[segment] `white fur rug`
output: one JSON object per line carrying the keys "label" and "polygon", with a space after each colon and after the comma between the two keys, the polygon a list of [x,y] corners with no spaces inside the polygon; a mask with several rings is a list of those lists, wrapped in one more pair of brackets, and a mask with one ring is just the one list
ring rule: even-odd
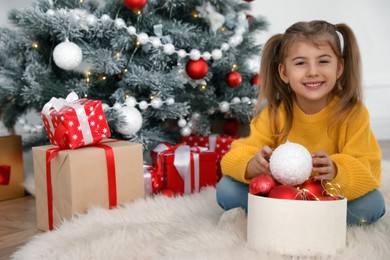
{"label": "white fur rug", "polygon": [[[57,230],[37,235],[15,253],[10,259],[51,259],[117,259],[218,259],[318,259],[385,260],[390,259],[390,216],[389,212],[378,222],[369,226],[347,228],[347,246],[332,257],[324,257],[318,256],[314,258],[297,257],[293,258],[272,253],[252,250],[246,244],[246,215],[240,208],[225,212],[216,204],[214,188],[208,188],[199,193],[184,197],[169,198],[161,196],[139,200],[116,209],[110,210],[94,208],[86,215],[81,215],[72,220],[61,225]],[[388,210],[390,212],[390,162],[383,162],[383,184],[381,189],[385,197]]]}

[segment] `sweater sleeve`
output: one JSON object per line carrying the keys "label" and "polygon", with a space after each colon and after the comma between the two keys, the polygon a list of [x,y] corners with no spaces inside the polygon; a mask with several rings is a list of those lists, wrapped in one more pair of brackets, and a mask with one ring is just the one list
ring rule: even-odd
{"label": "sweater sleeve", "polygon": [[381,161],[382,157],[379,145],[373,134],[369,124],[369,115],[367,109],[363,106],[357,117],[352,120],[340,134],[339,147],[339,153],[329,156],[336,165],[338,170],[336,178],[331,182],[332,184],[340,187],[342,193],[347,199],[352,200],[362,196],[367,193],[379,187],[381,182]]}
{"label": "sweater sleeve", "polygon": [[225,154],[221,161],[221,166],[223,174],[231,177],[241,182],[248,183],[251,181],[245,178],[245,174],[248,163],[253,157],[264,145],[273,146],[273,142],[271,138],[271,131],[269,127],[268,111],[269,110],[265,109],[257,116],[251,121],[250,128],[250,133],[248,137],[242,138],[235,141],[231,144],[231,148],[228,153]]}

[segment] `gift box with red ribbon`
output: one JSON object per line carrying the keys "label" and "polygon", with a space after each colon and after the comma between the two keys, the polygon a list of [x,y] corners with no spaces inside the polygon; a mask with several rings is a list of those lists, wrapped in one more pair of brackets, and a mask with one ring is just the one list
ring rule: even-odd
{"label": "gift box with red ribbon", "polygon": [[15,135],[10,135],[6,136],[1,136],[0,139],[0,200],[12,199],[24,196],[24,189],[23,185],[24,177],[24,168],[22,146],[22,140],[21,136]]}
{"label": "gift box with red ribbon", "polygon": [[36,189],[35,194],[36,199],[37,227],[42,230],[51,230],[65,219],[70,219],[75,213],[85,213],[90,208],[94,206],[109,208],[114,207],[121,203],[129,202],[137,198],[144,197],[143,157],[141,144],[126,141],[112,140],[108,139],[93,145],[72,150],[68,149],[61,149],[53,145],[33,147],[33,158]]}
{"label": "gift box with red ribbon", "polygon": [[217,156],[215,152],[210,151],[205,148],[199,147],[192,147],[183,144],[179,144],[159,153],[157,163],[157,167],[158,175],[164,179],[164,188],[168,189],[178,194],[188,194],[199,191],[203,187],[216,185],[216,160]]}
{"label": "gift box with red ribbon", "polygon": [[193,146],[207,147],[210,151],[214,151],[217,155],[217,161],[216,165],[217,169],[217,181],[222,177],[222,173],[220,165],[220,162],[223,156],[230,150],[230,146],[233,141],[238,139],[238,136],[221,135],[215,134],[207,136],[198,136],[196,135],[184,136],[180,139],[183,143],[188,145]]}
{"label": "gift box with red ribbon", "polygon": [[46,103],[41,112],[42,117],[49,139],[52,144],[57,145],[61,148],[73,149],[91,144],[97,143],[103,139],[111,136],[109,128],[103,109],[101,101],[99,100],[79,99],[76,93],[73,92],[68,95],[66,99],[58,98],[53,98],[47,103]]}
{"label": "gift box with red ribbon", "polygon": [[145,192],[145,196],[150,196],[156,194],[163,189],[163,178],[157,174],[157,169],[154,167],[149,165],[145,165],[143,166],[144,172],[144,182]]}

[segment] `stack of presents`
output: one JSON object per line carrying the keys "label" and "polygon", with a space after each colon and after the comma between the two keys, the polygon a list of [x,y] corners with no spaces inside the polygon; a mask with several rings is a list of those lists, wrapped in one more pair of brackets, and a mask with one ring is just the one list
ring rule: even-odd
{"label": "stack of presents", "polygon": [[60,99],[52,98],[42,109],[42,118],[51,144],[32,148],[36,190],[35,188],[37,220],[37,228],[43,230],[52,230],[65,219],[69,219],[76,214],[86,212],[90,208],[96,206],[108,208],[113,208],[120,204],[168,191],[175,195],[182,195],[200,191],[202,187],[215,186],[221,176],[219,162],[222,155],[228,151],[231,142],[238,137],[213,135],[209,136],[193,136],[183,137],[181,143],[174,145],[162,143],[150,151],[151,159],[151,165],[145,165],[143,158],[142,144],[120,140],[110,139],[110,131],[104,113],[101,101],[73,98],[69,99],[69,95],[67,99]]}

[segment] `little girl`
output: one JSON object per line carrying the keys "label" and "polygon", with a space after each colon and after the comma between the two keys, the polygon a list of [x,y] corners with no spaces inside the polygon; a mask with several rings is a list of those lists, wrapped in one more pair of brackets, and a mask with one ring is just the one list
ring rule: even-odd
{"label": "little girl", "polygon": [[383,197],[377,189],[381,183],[381,150],[370,128],[368,112],[362,101],[361,64],[359,51],[356,39],[350,27],[344,24],[334,25],[324,21],[296,22],[283,33],[272,36],[265,44],[262,52],[260,73],[262,81],[255,116],[251,122],[249,136],[233,142],[230,150],[223,158],[221,164],[224,175],[217,186],[217,201],[223,209],[227,210],[237,207],[241,207],[247,210],[249,183],[252,178],[260,174],[270,174],[269,160],[274,149],[288,140],[303,145],[312,153],[313,177],[318,180],[327,180],[340,187],[342,194],[348,199],[347,208],[347,223],[351,225],[373,223],[385,214],[385,205]]}

